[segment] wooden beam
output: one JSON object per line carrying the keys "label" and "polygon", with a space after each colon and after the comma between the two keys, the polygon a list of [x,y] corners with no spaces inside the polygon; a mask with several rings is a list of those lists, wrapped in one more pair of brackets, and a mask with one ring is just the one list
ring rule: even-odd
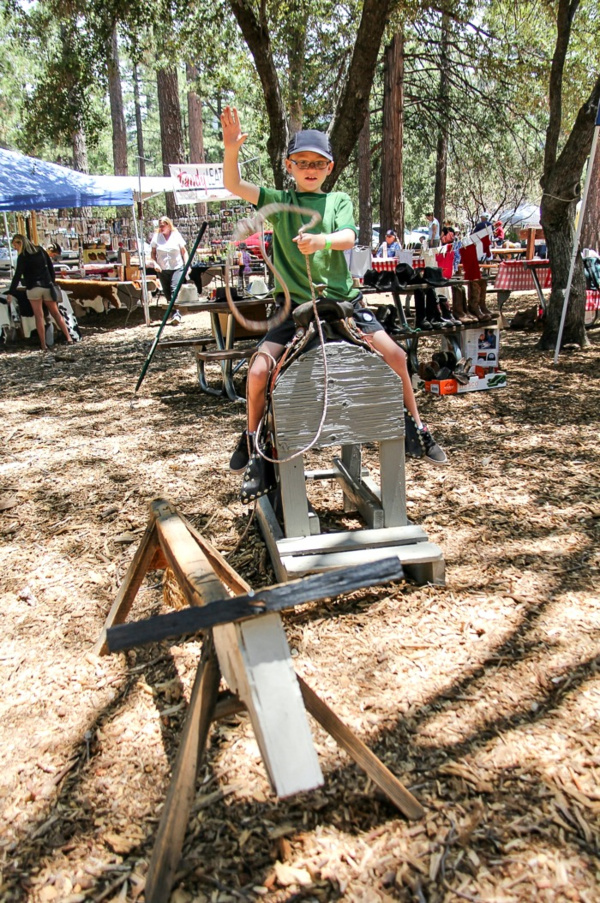
{"label": "wooden beam", "polygon": [[222,600],[197,608],[191,608],[152,617],[135,623],[119,625],[109,631],[108,645],[111,652],[196,632],[219,625],[241,620],[268,612],[286,610],[307,602],[331,598],[363,588],[403,580],[403,570],[397,555],[376,562],[332,571],[254,591],[233,599]]}
{"label": "wooden beam", "polygon": [[167,561],[175,576],[183,595],[190,606],[201,606],[211,602],[219,601],[229,598],[224,588],[203,551],[194,539],[174,507],[167,500],[157,499],[150,504],[155,517],[159,543]]}
{"label": "wooden beam", "polygon": [[371,779],[400,810],[410,819],[419,819],[425,815],[425,810],[417,800],[380,760],[339,718],[302,679],[298,676],[301,691],[307,710],[366,773]]}

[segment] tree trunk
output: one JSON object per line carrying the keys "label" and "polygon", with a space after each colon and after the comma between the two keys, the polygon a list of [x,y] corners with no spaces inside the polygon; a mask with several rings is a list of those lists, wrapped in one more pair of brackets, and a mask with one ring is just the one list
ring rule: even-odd
{"label": "tree trunk", "polygon": [[447,179],[448,136],[449,122],[448,114],[449,104],[450,82],[448,53],[449,31],[449,18],[448,13],[444,12],[442,18],[442,26],[440,52],[439,119],[436,155],[436,169],[434,199],[434,214],[441,226],[445,218]]}
{"label": "tree trunk", "polygon": [[384,88],[380,204],[380,221],[382,233],[392,228],[397,231],[402,242],[404,233],[403,222],[403,132],[404,80],[403,35],[398,31],[384,51]]}
{"label": "tree trunk", "polygon": [[[590,95],[579,111],[574,124],[559,155],[558,150],[562,124],[562,99],[564,68],[569,46],[572,22],[580,0],[559,0],[557,15],[557,35],[551,70],[549,90],[549,103],[550,111],[544,155],[544,172],[540,181],[543,191],[541,206],[541,223],[547,243],[552,279],[552,288],[539,349],[552,350],[556,347],[575,234],[574,221],[576,205],[580,195],[582,170],[591,148],[596,113],[600,97],[600,74],[597,79]],[[572,285],[561,344],[575,343],[582,346],[588,343],[585,328],[585,287],[581,257],[577,255]]]}
{"label": "tree trunk", "polygon": [[[369,97],[382,38],[393,0],[364,0],[361,18],[347,77],[340,87],[339,97],[330,133],[336,159],[334,171],[325,183],[325,189],[329,191],[345,167],[354,148],[368,112]],[[230,5],[253,58],[263,91],[269,123],[269,134],[267,149],[274,175],[275,187],[282,188],[284,183],[283,161],[288,139],[288,132],[277,67],[274,57],[266,16],[266,4],[260,4],[260,19],[248,0],[230,0]]]}
{"label": "tree trunk", "polygon": [[289,133],[286,122],[285,112],[278,75],[273,53],[264,5],[260,5],[260,21],[253,8],[246,0],[230,0],[231,7],[253,58],[264,96],[269,125],[269,135],[267,141],[267,151],[273,172],[275,187],[281,190],[284,186],[284,173],[283,162],[287,147]]}
{"label": "tree trunk", "polygon": [[372,211],[371,188],[371,160],[370,137],[370,116],[367,116],[358,140],[358,170],[359,192],[359,230],[358,241],[361,246],[372,247]]}
{"label": "tree trunk", "polygon": [[583,217],[581,236],[581,244],[582,248],[589,248],[600,252],[600,141],[598,141],[596,150],[591,179],[589,186],[586,207]]}
{"label": "tree trunk", "polygon": [[[188,87],[187,97],[189,129],[189,162],[201,164],[205,162],[205,157],[203,139],[203,119],[202,102],[195,90],[194,84],[199,75],[195,65],[186,63],[186,76]],[[195,205],[197,216],[203,219],[206,215],[207,207],[205,203],[199,203]]]}
{"label": "tree trunk", "polygon": [[[539,344],[540,348],[554,350],[556,344],[571,260],[574,235],[574,222],[576,202],[566,205],[556,201],[552,209],[548,203],[542,205],[542,221],[549,259],[551,263],[552,286],[543,333]],[[585,313],[585,279],[580,255],[577,255],[576,263],[564,327],[562,343],[576,343],[582,346],[588,343],[584,325]]]}
{"label": "tree trunk", "polygon": [[89,169],[86,138],[83,126],[78,127],[72,133],[73,161],[73,168],[79,172],[88,173]]}
{"label": "tree trunk", "polygon": [[[177,69],[172,67],[167,69],[158,69],[157,74],[158,100],[159,110],[163,172],[164,176],[170,176],[169,164],[183,163],[185,159],[177,74]],[[177,216],[178,212],[172,192],[166,192],[166,199],[167,216],[173,218]]]}
{"label": "tree trunk", "polygon": [[198,76],[197,67],[188,63],[186,66],[186,77],[188,85],[187,99],[188,109],[189,133],[189,163],[204,163],[205,161],[203,138],[203,119],[202,102],[195,90],[194,84]]}
{"label": "tree trunk", "polygon": [[143,129],[143,124],[140,97],[140,88],[139,69],[136,62],[133,67],[133,83],[136,129],[136,136],[138,171],[140,175],[145,176],[146,174]]}
{"label": "tree trunk", "polygon": [[119,63],[117,26],[115,22],[112,31],[110,52],[107,63],[112,130],[113,165],[115,175],[128,175],[127,148],[127,136]]}
{"label": "tree trunk", "polygon": [[289,129],[292,136],[302,129],[303,118],[304,72],[304,63],[306,44],[306,15],[303,9],[303,0],[290,0],[290,20],[295,24],[288,29],[288,51],[287,51],[289,71]]}

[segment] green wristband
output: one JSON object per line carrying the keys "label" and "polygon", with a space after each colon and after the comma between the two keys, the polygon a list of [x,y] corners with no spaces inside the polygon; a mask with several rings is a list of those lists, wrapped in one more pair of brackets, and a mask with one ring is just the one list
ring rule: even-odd
{"label": "green wristband", "polygon": [[324,250],[331,250],[332,246],[332,242],[331,239],[326,239],[324,247]]}

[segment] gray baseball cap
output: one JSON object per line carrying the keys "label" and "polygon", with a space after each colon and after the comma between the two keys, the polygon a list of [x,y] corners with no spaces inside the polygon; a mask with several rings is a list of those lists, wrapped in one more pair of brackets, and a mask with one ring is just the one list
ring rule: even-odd
{"label": "gray baseball cap", "polygon": [[303,151],[310,151],[321,155],[330,161],[334,160],[329,138],[325,133],[318,130],[311,129],[300,131],[293,136],[288,145],[287,156]]}

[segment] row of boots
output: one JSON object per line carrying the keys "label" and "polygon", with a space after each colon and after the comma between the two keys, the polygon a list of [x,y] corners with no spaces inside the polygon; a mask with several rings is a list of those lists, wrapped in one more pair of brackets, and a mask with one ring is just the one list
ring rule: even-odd
{"label": "row of boots", "polygon": [[478,322],[482,323],[491,321],[493,317],[486,304],[487,283],[485,279],[468,281],[466,292],[464,286],[452,286],[453,306],[453,313],[463,324],[471,322]]}
{"label": "row of boots", "polygon": [[423,331],[441,328],[448,328],[475,323],[484,323],[489,322],[494,318],[486,305],[486,290],[487,284],[485,279],[470,281],[467,285],[467,292],[462,285],[452,285],[452,307],[445,297],[436,294],[435,290],[430,287],[425,290],[417,289],[414,296],[416,319],[416,327]]}

